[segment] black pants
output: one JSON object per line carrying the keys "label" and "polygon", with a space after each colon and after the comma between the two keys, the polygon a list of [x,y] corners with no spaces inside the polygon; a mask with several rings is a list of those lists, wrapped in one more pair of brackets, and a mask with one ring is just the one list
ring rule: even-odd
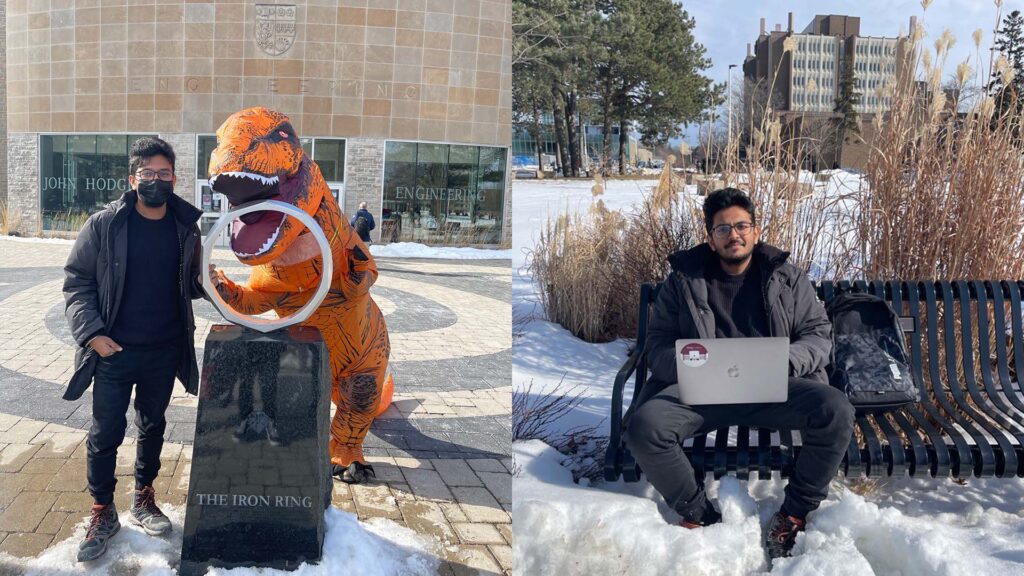
{"label": "black pants", "polygon": [[127,424],[126,415],[133,387],[135,391],[135,421],[138,431],[135,477],[137,489],[152,484],[161,466],[160,457],[166,425],[165,412],[171,397],[180,351],[176,345],[152,350],[124,350],[109,357],[98,359],[93,386],[93,420],[87,443],[87,477],[89,490],[97,504],[108,504],[112,502],[116,483],[115,472],[117,451],[123,441]]}
{"label": "black pants", "polygon": [[785,513],[801,517],[816,509],[827,496],[829,483],[836,473],[845,453],[853,431],[854,410],[843,393],[828,385],[805,379],[790,378],[787,403],[687,406],[680,403],[677,385],[673,384],[644,401],[631,414],[627,422],[626,441],[632,453],[651,483],[677,512],[687,518],[699,517],[705,502],[703,476],[698,480],[680,445],[686,438],[727,426],[742,425],[801,431],[802,447],[786,490],[786,497],[782,508]]}

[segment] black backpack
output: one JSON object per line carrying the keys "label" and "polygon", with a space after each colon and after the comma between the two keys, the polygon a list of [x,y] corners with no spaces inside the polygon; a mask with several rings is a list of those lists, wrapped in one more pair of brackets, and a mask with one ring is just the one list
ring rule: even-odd
{"label": "black backpack", "polygon": [[896,409],[903,405],[919,401],[920,393],[913,379],[907,350],[898,316],[885,300],[873,295],[861,293],[843,293],[832,299],[825,308],[833,326],[833,347],[831,361],[828,371],[831,385],[845,392],[859,414],[878,413]]}
{"label": "black backpack", "polygon": [[356,219],[354,228],[358,235],[362,238],[366,238],[369,233],[369,224],[368,219],[362,216],[358,216]]}

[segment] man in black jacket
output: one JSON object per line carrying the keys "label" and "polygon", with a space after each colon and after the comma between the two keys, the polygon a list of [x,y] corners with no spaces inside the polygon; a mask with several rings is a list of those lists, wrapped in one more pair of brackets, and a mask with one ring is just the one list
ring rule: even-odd
{"label": "man in black jacket", "polygon": [[153,484],[160,468],[160,455],[166,423],[165,416],[176,374],[190,394],[197,394],[199,379],[194,347],[194,321],[191,299],[204,296],[199,279],[200,259],[200,237],[197,222],[202,212],[173,194],[175,153],[169,144],[157,138],[145,137],[133,143],[129,157],[131,191],[90,217],[78,236],[65,267],[66,314],[74,340],[79,344],[75,371],[63,398],[76,401],[93,382],[93,421],[87,441],[87,480],[94,501],[88,531],[78,550],[78,561],[92,560],[106,552],[107,540],[121,528],[114,502],[116,453],[126,433],[126,413],[134,387],[138,433],[134,496],[130,519],[151,535],[167,533],[171,524],[155,503]]}
{"label": "man in black jacket", "polygon": [[[764,540],[770,557],[788,556],[798,533],[804,529],[806,516],[827,496],[829,483],[836,474],[853,431],[854,411],[843,393],[829,385],[825,371],[831,348],[831,325],[804,272],[786,261],[789,254],[761,242],[753,204],[744,192],[729,187],[708,195],[703,206],[708,243],[669,256],[672,272],[658,295],[647,336],[647,357],[652,376],[626,420],[626,443],[653,485],[682,517],[682,526],[694,528],[719,522],[721,515],[704,496],[703,477],[697,478],[680,445],[686,438],[726,426],[741,425],[800,430],[802,444],[780,511],[772,517]],[[758,337],[786,336],[790,339],[788,401],[781,403],[686,406],[680,401],[676,379],[675,343],[676,339]]]}

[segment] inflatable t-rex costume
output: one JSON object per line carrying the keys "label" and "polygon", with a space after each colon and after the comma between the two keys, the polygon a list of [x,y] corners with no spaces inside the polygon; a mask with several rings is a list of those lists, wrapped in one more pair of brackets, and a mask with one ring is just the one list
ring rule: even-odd
{"label": "inflatable t-rex costume", "polygon": [[[317,165],[306,156],[287,116],[258,106],[231,115],[217,131],[217,146],[211,156],[208,179],[213,190],[224,194],[232,206],[257,200],[272,199],[293,204],[312,216],[323,230],[331,246],[334,270],[330,290],[316,312],[303,324],[318,327],[328,347],[333,378],[332,399],[337,409],[331,425],[330,454],[335,475],[348,482],[361,482],[373,469],[365,464],[361,443],[381,405],[382,394],[390,402],[390,377],[385,385],[390,345],[383,314],[368,293],[379,273],[369,250],[349,224],[329,190]],[[240,262],[254,267],[247,285],[234,283],[218,270],[214,279],[219,293],[232,308],[244,314],[260,314],[273,308],[280,317],[297,311],[310,299],[321,281],[322,256],[315,240],[300,222],[277,211],[262,211],[243,216],[232,224],[231,247]]]}

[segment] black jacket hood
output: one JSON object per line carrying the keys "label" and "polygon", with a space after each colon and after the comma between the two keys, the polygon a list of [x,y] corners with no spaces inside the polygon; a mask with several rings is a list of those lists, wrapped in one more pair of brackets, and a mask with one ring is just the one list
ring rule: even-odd
{"label": "black jacket hood", "polygon": [[[167,202],[168,208],[177,222],[186,227],[190,226],[198,222],[203,212],[175,194],[171,194]],[[134,209],[135,205],[138,200],[137,192],[132,189],[122,194],[120,198],[109,203],[107,206],[111,211],[116,212],[123,207]]]}
{"label": "black jacket hood", "polygon": [[[698,276],[703,274],[705,265],[708,260],[716,257],[709,244],[706,242],[694,247],[676,252],[669,256],[668,260],[673,270],[688,276]],[[756,259],[762,270],[771,271],[787,262],[790,253],[760,241],[755,245],[751,257]]]}

